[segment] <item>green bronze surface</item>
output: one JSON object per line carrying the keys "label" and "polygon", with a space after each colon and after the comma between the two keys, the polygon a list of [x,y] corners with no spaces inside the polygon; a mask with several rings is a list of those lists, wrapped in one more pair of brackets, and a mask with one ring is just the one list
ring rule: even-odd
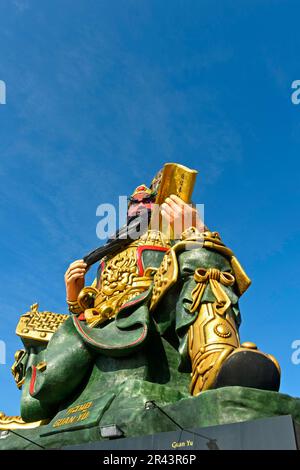
{"label": "green bronze surface", "polygon": [[[300,400],[278,393],[239,387],[230,387],[206,391],[195,397],[190,396],[189,386],[191,379],[191,361],[188,353],[187,342],[189,329],[198,316],[197,310],[191,314],[192,292],[196,285],[194,274],[198,267],[205,269],[213,268],[222,272],[230,272],[232,268],[229,259],[216,251],[206,249],[196,244],[194,249],[182,249],[176,252],[179,273],[176,281],[164,295],[154,311],[149,310],[153,286],[123,306],[112,320],[94,328],[72,316],[55,332],[46,348],[26,347],[28,359],[21,403],[21,415],[24,421],[31,422],[48,419],[50,423],[34,429],[17,429],[18,434],[28,438],[47,448],[54,448],[100,440],[99,426],[115,424],[129,437],[173,430],[175,425],[156,408],[146,409],[145,402],[153,400],[184,428],[191,428],[237,422],[278,415],[290,414],[300,423]],[[235,285],[222,287],[230,301],[229,313],[238,329],[240,322],[237,290]],[[12,449],[35,448],[33,444],[11,433],[5,438],[0,440],[0,449]],[[143,262],[144,268],[160,265],[164,253],[149,249],[143,252]],[[201,298],[201,303],[213,303],[217,300],[208,282]]]}
{"label": "green bronze surface", "polygon": [[[240,387],[228,387],[204,392],[196,397],[186,397],[179,391],[175,392],[172,388],[135,379],[130,379],[120,390],[119,394],[114,398],[110,392],[105,394],[102,399],[92,398],[94,409],[91,417],[81,421],[81,426],[72,423],[54,427],[53,424],[65,416],[78,416],[80,412],[66,414],[66,409],[58,415],[47,425],[31,430],[18,430],[18,433],[47,448],[58,448],[68,445],[101,440],[99,426],[117,424],[127,437],[146,435],[167,431],[176,430],[176,426],[156,408],[145,409],[145,401],[154,400],[170,416],[185,429],[246,421],[267,417],[283,415],[291,415],[296,422],[300,423],[300,400],[280,393]],[[38,447],[11,433],[6,439],[0,439],[0,449],[34,449]]]}

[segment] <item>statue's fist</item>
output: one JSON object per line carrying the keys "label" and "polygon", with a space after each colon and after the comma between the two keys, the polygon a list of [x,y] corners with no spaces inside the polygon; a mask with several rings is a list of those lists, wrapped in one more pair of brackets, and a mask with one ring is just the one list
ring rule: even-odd
{"label": "statue's fist", "polygon": [[87,264],[81,259],[75,261],[71,263],[66,272],[64,277],[65,281],[66,289],[66,294],[67,300],[72,301],[76,301],[79,293],[84,286],[85,280],[85,275],[87,271]]}

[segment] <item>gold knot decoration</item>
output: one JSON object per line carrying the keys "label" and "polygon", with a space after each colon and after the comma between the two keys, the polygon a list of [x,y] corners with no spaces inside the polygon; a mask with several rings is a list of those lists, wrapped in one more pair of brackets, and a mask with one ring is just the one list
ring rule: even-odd
{"label": "gold knot decoration", "polygon": [[235,277],[231,273],[227,272],[223,272],[218,269],[214,268],[204,269],[206,268],[197,268],[194,274],[194,278],[197,283],[196,287],[192,290],[192,296],[193,302],[190,309],[190,313],[193,313],[198,310],[202,297],[207,286],[209,283],[216,300],[214,304],[215,311],[220,315],[224,315],[227,310],[230,306],[231,302],[228,296],[222,287],[223,285],[227,287],[232,286],[235,282]]}

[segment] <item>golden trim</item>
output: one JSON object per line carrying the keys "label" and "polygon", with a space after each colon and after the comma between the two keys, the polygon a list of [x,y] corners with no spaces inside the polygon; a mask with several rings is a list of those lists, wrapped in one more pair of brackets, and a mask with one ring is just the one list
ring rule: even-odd
{"label": "golden trim", "polygon": [[251,280],[247,275],[243,269],[237,258],[235,256],[231,256],[231,264],[236,280],[236,284],[238,288],[239,294],[240,296],[249,288],[251,284]]}
{"label": "golden trim", "polygon": [[[200,232],[194,227],[191,227],[182,233],[182,239],[171,248],[165,255],[161,264],[154,277],[154,284],[150,308],[150,312],[154,310],[166,292],[176,282],[178,275],[178,269],[177,252],[181,251],[199,248],[203,247],[218,252],[228,259],[232,268],[233,274],[223,272],[222,279],[230,276],[234,279],[239,297],[247,290],[251,283],[251,281],[244,271],[231,249],[225,246],[221,240],[219,233],[210,231]],[[225,293],[223,289],[221,294],[220,288],[216,287],[216,283],[210,283],[215,285],[215,290],[220,297]],[[225,285],[233,285],[232,283],[228,284],[224,280]]]}
{"label": "golden trim", "polygon": [[227,272],[223,272],[217,269],[213,268],[208,269],[202,268],[197,268],[194,274],[194,278],[197,284],[192,292],[192,296],[193,302],[190,309],[190,313],[194,313],[198,309],[201,302],[202,297],[206,288],[209,283],[216,300],[214,307],[219,315],[224,315],[226,311],[230,306],[231,302],[228,296],[221,286],[221,284],[225,286],[231,286],[234,284],[235,280],[234,276]]}
{"label": "golden trim", "polygon": [[72,314],[77,315],[81,313],[82,311],[82,309],[79,304],[77,300],[75,301],[71,301],[67,300],[68,308],[69,312]]}
{"label": "golden trim", "polygon": [[95,327],[115,317],[122,306],[138,295],[148,290],[152,284],[157,268],[151,267],[146,268],[142,276],[140,274],[137,255],[137,250],[139,246],[156,246],[169,248],[170,244],[161,233],[153,230],[149,230],[139,239],[134,241],[124,250],[110,257],[106,257],[105,261],[105,266],[101,275],[101,281],[98,288],[94,287],[86,287],[82,289],[78,297],[78,303],[84,313],[85,319],[90,327]]}
{"label": "golden trim", "polygon": [[256,350],[258,349],[256,344],[252,342],[246,341],[241,344],[241,347],[247,349]]}
{"label": "golden trim", "polygon": [[94,302],[96,295],[98,295],[99,291],[96,287],[89,286],[85,286],[80,292],[77,299],[78,309],[82,312],[83,312],[90,307]]}
{"label": "golden trim", "polygon": [[155,309],[159,302],[166,292],[176,282],[178,275],[178,269],[177,252],[192,249],[206,247],[212,249],[216,249],[216,251],[220,251],[227,256],[232,256],[232,251],[223,245],[218,232],[199,232],[195,227],[191,227],[182,233],[182,240],[175,244],[165,255],[161,264],[154,277],[154,284],[150,309],[151,311]]}
{"label": "golden trim", "polygon": [[176,281],[178,277],[178,265],[175,248],[171,248],[165,255],[160,266],[156,272],[153,279],[153,288],[151,302],[150,307],[150,311],[153,311],[165,293]]}
{"label": "golden trim", "polygon": [[34,303],[36,304],[31,305],[31,310],[25,314],[21,316],[18,324],[16,330],[16,334],[22,338],[23,342],[27,342],[31,343],[32,341],[37,342],[47,343],[51,338],[58,328],[65,322],[69,315],[55,313],[48,311],[38,312],[38,303]]}
{"label": "golden trim", "polygon": [[240,346],[238,331],[232,313],[226,312],[223,316],[219,314],[210,302],[201,304],[198,316],[194,323],[190,326],[188,334],[188,346],[189,354],[192,364],[192,368],[190,388],[190,393],[194,396],[205,390],[212,388],[218,373],[221,367],[229,355]]}
{"label": "golden trim", "polygon": [[20,416],[8,416],[4,414],[6,413],[0,412],[0,431],[20,429],[33,429],[38,427],[42,425],[48,424],[51,420],[42,420],[34,422],[29,423],[24,421],[23,420]]}
{"label": "golden trim", "polygon": [[266,354],[269,358],[274,364],[276,367],[278,371],[280,376],[281,376],[281,368],[279,363],[275,357],[271,354]]}
{"label": "golden trim", "polygon": [[45,361],[41,361],[43,362],[39,362],[36,366],[36,369],[41,372],[44,372],[45,371],[47,367],[47,363]]}
{"label": "golden trim", "polygon": [[202,239],[203,239],[203,232],[200,232],[196,227],[192,226],[182,232],[180,240],[181,239],[182,241],[187,240],[198,241]]}
{"label": "golden trim", "polygon": [[21,362],[24,357],[25,357],[26,353],[26,352],[23,348],[22,350],[18,350],[16,351],[14,356],[15,360],[12,366],[11,367],[11,372],[17,385],[18,389],[21,389],[25,381],[25,369]]}
{"label": "golden trim", "polygon": [[230,259],[233,255],[233,251],[231,249],[220,243],[217,243],[208,239],[205,239],[203,243],[203,247],[209,249],[216,251],[220,253]]}

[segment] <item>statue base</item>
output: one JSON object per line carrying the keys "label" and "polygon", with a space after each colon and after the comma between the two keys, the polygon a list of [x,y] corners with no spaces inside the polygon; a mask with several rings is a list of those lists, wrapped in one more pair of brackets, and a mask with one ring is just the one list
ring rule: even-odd
{"label": "statue base", "polygon": [[[280,393],[242,387],[228,387],[202,392],[199,396],[182,398],[166,405],[162,404],[169,401],[167,392],[162,396],[165,386],[133,380],[128,382],[117,396],[110,392],[81,403],[72,404],[69,408],[62,410],[48,423],[34,429],[19,429],[11,431],[0,431],[0,450],[11,449],[66,448],[114,448],[107,446],[116,445],[118,449],[171,449],[173,442],[182,442],[193,441],[203,446],[198,448],[257,448],[264,448],[290,448],[297,446],[295,433],[300,423],[300,400]],[[150,442],[167,442],[166,447],[153,447]],[[141,393],[139,399],[130,399],[138,389]],[[160,434],[158,440],[152,436],[164,432],[165,438]],[[200,440],[199,434],[206,437]]]}

